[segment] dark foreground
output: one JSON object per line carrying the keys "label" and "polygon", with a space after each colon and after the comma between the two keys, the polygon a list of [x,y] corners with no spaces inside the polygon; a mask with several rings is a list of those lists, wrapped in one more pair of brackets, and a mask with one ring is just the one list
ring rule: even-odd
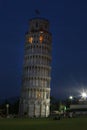
{"label": "dark foreground", "polygon": [[87,130],[87,117],[82,117],[78,118],[67,118],[59,120],[55,120],[47,118],[48,119],[0,119],[0,130]]}

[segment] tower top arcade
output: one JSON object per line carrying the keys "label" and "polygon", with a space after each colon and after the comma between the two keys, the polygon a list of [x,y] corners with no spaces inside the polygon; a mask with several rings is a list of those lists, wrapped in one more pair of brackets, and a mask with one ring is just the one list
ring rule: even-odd
{"label": "tower top arcade", "polygon": [[49,21],[46,19],[41,18],[37,17],[37,18],[30,19],[29,24],[29,32],[35,32],[40,31],[44,31],[48,32],[49,30]]}

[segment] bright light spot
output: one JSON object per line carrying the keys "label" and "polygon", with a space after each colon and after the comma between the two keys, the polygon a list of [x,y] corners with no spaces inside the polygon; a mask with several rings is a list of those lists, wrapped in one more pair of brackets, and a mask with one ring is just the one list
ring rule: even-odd
{"label": "bright light spot", "polygon": [[9,106],[9,104],[6,104],[7,109]]}
{"label": "bright light spot", "polygon": [[81,94],[82,98],[86,98],[87,96],[87,94],[84,92]]}
{"label": "bright light spot", "polygon": [[30,43],[34,42],[33,41],[33,37],[30,37],[29,40]]}
{"label": "bright light spot", "polygon": [[43,31],[40,31],[40,33],[43,33]]}
{"label": "bright light spot", "polygon": [[72,100],[73,98],[73,96],[71,96],[68,98]]}
{"label": "bright light spot", "polygon": [[41,36],[39,38],[41,44],[43,41],[43,36]]}

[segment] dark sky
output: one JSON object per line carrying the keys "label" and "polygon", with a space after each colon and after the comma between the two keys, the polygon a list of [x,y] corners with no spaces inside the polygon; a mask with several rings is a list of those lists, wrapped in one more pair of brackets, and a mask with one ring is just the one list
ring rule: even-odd
{"label": "dark sky", "polygon": [[20,95],[21,85],[21,80],[23,60],[24,47],[25,35],[29,27],[28,24],[29,19],[36,17],[35,10],[39,8],[40,14],[40,16],[45,18],[49,20],[50,22],[50,30],[52,33],[52,70],[51,91],[51,95],[55,96],[59,98],[65,98],[72,94],[73,95],[79,95],[81,90],[86,90],[87,88],[87,0],[0,0],[0,98],[6,98],[10,97],[19,96]]}

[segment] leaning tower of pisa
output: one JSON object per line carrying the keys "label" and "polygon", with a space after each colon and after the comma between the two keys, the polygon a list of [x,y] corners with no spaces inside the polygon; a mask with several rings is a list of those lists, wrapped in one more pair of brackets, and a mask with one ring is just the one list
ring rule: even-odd
{"label": "leaning tower of pisa", "polygon": [[50,113],[50,90],[51,72],[51,49],[52,42],[51,44],[52,38],[52,36],[50,32],[49,31],[49,21],[45,19],[41,18],[34,18],[29,21],[29,27],[28,31],[25,36],[24,55],[23,73],[22,80],[22,85],[20,101],[19,110],[20,115],[25,115],[25,114],[29,117],[48,117]]}

